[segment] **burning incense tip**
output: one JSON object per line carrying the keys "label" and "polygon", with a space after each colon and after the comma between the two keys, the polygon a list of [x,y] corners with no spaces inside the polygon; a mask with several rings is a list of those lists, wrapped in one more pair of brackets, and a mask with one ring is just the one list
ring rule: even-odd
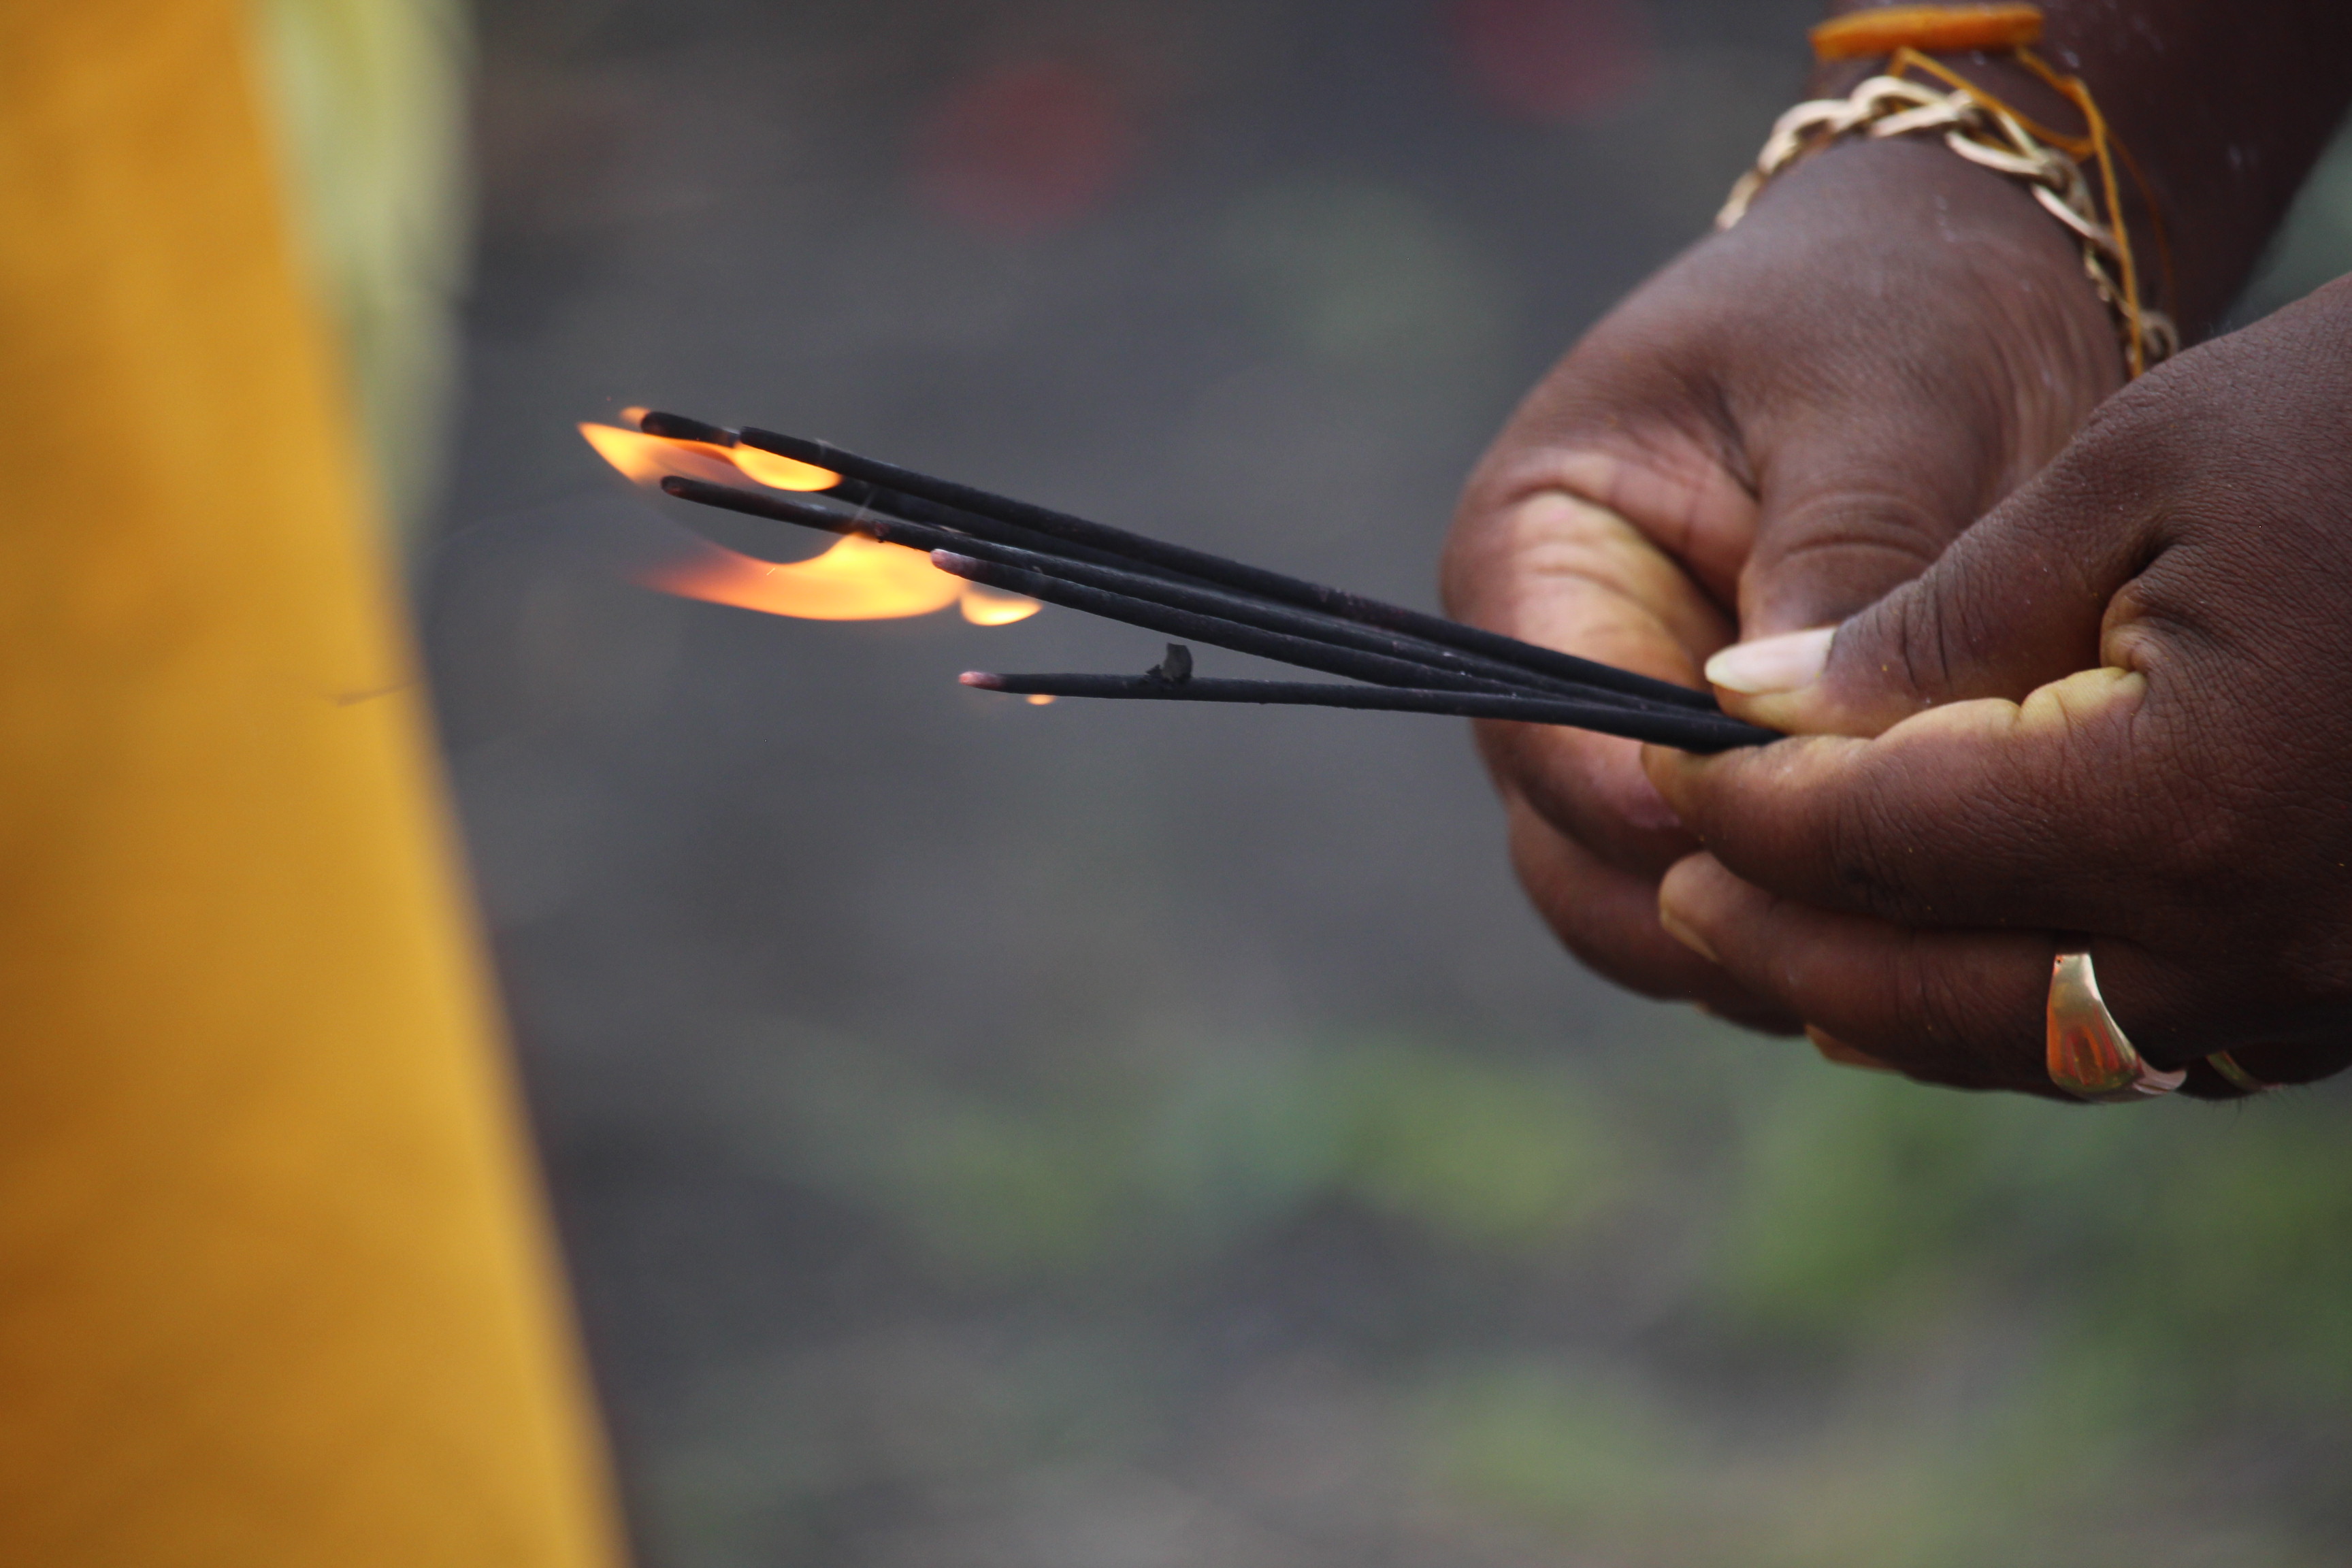
{"label": "burning incense tip", "polygon": [[[1004,625],[1028,617],[1043,607],[1038,601],[1026,595],[992,587],[977,582],[969,584],[961,602],[964,618],[976,626]],[[930,551],[929,560],[935,568],[961,578],[973,576],[981,571],[983,563],[972,557],[945,550]]]}
{"label": "burning incense tip", "polygon": [[[1002,690],[1004,686],[1004,678],[995,673],[968,670],[959,677],[960,682],[965,686],[981,689]],[[1055,695],[1044,693],[1024,694],[1024,700],[1030,706],[1048,706],[1057,700]]]}
{"label": "burning incense tip", "polygon": [[646,585],[680,596],[796,618],[828,620],[887,619],[930,614],[958,601],[966,585],[934,571],[921,556],[853,534],[812,560],[790,563],[767,563],[709,544],[690,560],[642,577]]}
{"label": "burning incense tip", "polygon": [[[696,500],[716,496],[731,508],[842,535],[831,548],[813,560],[781,564],[739,554],[704,540],[690,553],[638,576],[640,584],[683,596],[799,618],[838,620],[894,618],[926,615],[956,604],[965,622],[981,626],[1003,626],[1025,619],[1044,607],[1036,599],[949,576],[935,570],[922,551],[891,537],[889,520],[870,520],[862,529],[851,514],[803,500],[773,497],[684,474],[661,472],[654,483],[663,493]],[[698,445],[669,438],[648,437],[671,449]]]}
{"label": "burning incense tip", "polygon": [[754,447],[723,446],[705,441],[687,440],[606,425],[581,423],[580,433],[607,462],[637,484],[656,488],[664,477],[677,476],[725,485],[746,478],[772,489],[803,492],[828,489],[841,483],[840,474]]}
{"label": "burning incense tip", "polygon": [[967,584],[960,597],[959,604],[962,617],[970,624],[985,626],[1009,625],[1037,614],[1044,607],[1037,600],[975,584]]}
{"label": "burning incense tip", "polygon": [[831,489],[840,484],[842,476],[833,471],[755,448],[740,447],[722,448],[747,478],[773,489],[799,491],[813,491]]}
{"label": "burning incense tip", "polygon": [[642,409],[627,410],[633,417],[632,422],[644,433],[670,439],[703,442],[731,448],[740,443],[735,432],[720,426],[668,412]]}

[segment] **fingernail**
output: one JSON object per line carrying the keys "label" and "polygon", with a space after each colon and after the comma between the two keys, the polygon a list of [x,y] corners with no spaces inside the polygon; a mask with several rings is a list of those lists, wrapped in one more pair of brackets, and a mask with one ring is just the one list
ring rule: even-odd
{"label": "fingernail", "polygon": [[1718,956],[1700,934],[1662,907],[1658,916],[1660,923],[1668,934],[1686,947],[1712,963],[1720,963]]}
{"label": "fingernail", "polygon": [[1714,685],[1746,695],[1767,695],[1793,691],[1811,684],[1824,669],[1836,626],[1824,626],[1737,644],[1716,654],[1705,666],[1706,678]]}

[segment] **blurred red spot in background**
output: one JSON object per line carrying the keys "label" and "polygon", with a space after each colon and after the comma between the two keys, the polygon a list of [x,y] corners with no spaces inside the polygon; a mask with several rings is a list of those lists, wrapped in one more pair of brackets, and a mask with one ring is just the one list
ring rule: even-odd
{"label": "blurred red spot in background", "polygon": [[1517,118],[1552,121],[1573,120],[1605,110],[1626,99],[1645,81],[1653,67],[1648,31],[1635,0],[1454,0],[1451,20],[1459,59],[1475,90],[1495,109]]}
{"label": "blurred red spot in background", "polygon": [[1128,108],[1102,78],[1071,63],[1045,61],[999,68],[958,85],[935,107],[918,132],[914,151],[914,189],[927,205],[977,227],[1016,236],[1055,227],[1074,220],[1108,194],[1133,162],[1139,138]]}

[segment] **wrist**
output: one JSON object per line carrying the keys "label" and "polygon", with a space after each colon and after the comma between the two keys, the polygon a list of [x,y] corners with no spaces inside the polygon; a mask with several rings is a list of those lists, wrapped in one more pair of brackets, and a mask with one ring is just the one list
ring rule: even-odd
{"label": "wrist", "polygon": [[[2085,182],[2098,192],[2096,216],[2112,229],[2137,263],[2140,305],[2178,320],[2180,308],[2171,230],[2167,226],[2158,195],[2143,177],[2149,173],[2121,141],[2110,140],[2112,167],[2103,168],[2099,159],[2053,144],[2052,153],[2071,158]],[[1936,64],[2017,115],[2029,131],[2044,140],[2090,134],[2083,104],[2054,86],[2045,70],[2034,70],[2015,55],[1973,51],[1928,55]],[[1811,79],[1812,90],[1824,97],[1843,98],[1868,79],[1886,71],[1886,58],[1836,60],[1818,63]],[[1907,75],[1924,82],[1927,74],[1915,65]]]}
{"label": "wrist", "polygon": [[2050,315],[2074,323],[2074,335],[2102,346],[2097,362],[2122,361],[2109,316],[2084,271],[2082,249],[2074,236],[2042,208],[2021,182],[1969,161],[1925,137],[1845,140],[1798,163],[1766,184],[1727,239],[1753,231],[1753,238],[1834,249],[1841,256],[1899,258],[1908,276],[1890,278],[1891,287],[1917,289],[1927,305],[1938,292],[1978,286],[2005,294],[2024,292],[2045,300]]}
{"label": "wrist", "polygon": [[2019,183],[1921,138],[1842,142],[1785,171],[1759,195],[1748,217],[1718,238],[1738,270],[1811,277],[1826,310],[1858,310],[1888,322],[1872,340],[1881,365],[1935,381],[1965,402],[1987,404],[1983,416],[2019,433],[2016,453],[2037,468],[2126,376],[2114,317],[2085,276],[2080,245]]}
{"label": "wrist", "polygon": [[[2192,336],[2205,329],[2235,294],[2352,99],[2352,77],[2341,63],[2352,55],[2352,8],[2336,0],[2272,0],[2260,5],[2220,5],[2205,0],[2041,0],[2042,36],[2029,47],[2053,72],[2080,80],[2095,97],[2113,145],[2126,149],[2147,190],[2129,173],[2123,177],[2122,223],[2147,253],[2152,294]],[[1920,42],[1940,64],[2053,128],[2081,128],[2082,116],[2014,57],[1941,46],[1923,37]],[[1867,58],[1825,67],[1815,75],[1819,88],[1843,94],[1886,62]],[[2150,225],[2150,203],[2172,241],[2176,294],[2167,300]],[[1887,6],[1889,0],[1829,0],[1832,17],[1855,18]]]}

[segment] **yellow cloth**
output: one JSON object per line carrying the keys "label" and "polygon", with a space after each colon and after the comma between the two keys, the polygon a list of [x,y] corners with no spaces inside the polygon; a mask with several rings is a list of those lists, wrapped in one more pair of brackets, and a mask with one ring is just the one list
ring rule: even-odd
{"label": "yellow cloth", "polygon": [[234,0],[77,0],[8,6],[0,28],[0,1563],[36,1568],[586,1568],[615,1559],[592,1420],[456,879],[410,657],[397,632],[339,384],[288,250],[279,178],[256,105],[245,9]]}

